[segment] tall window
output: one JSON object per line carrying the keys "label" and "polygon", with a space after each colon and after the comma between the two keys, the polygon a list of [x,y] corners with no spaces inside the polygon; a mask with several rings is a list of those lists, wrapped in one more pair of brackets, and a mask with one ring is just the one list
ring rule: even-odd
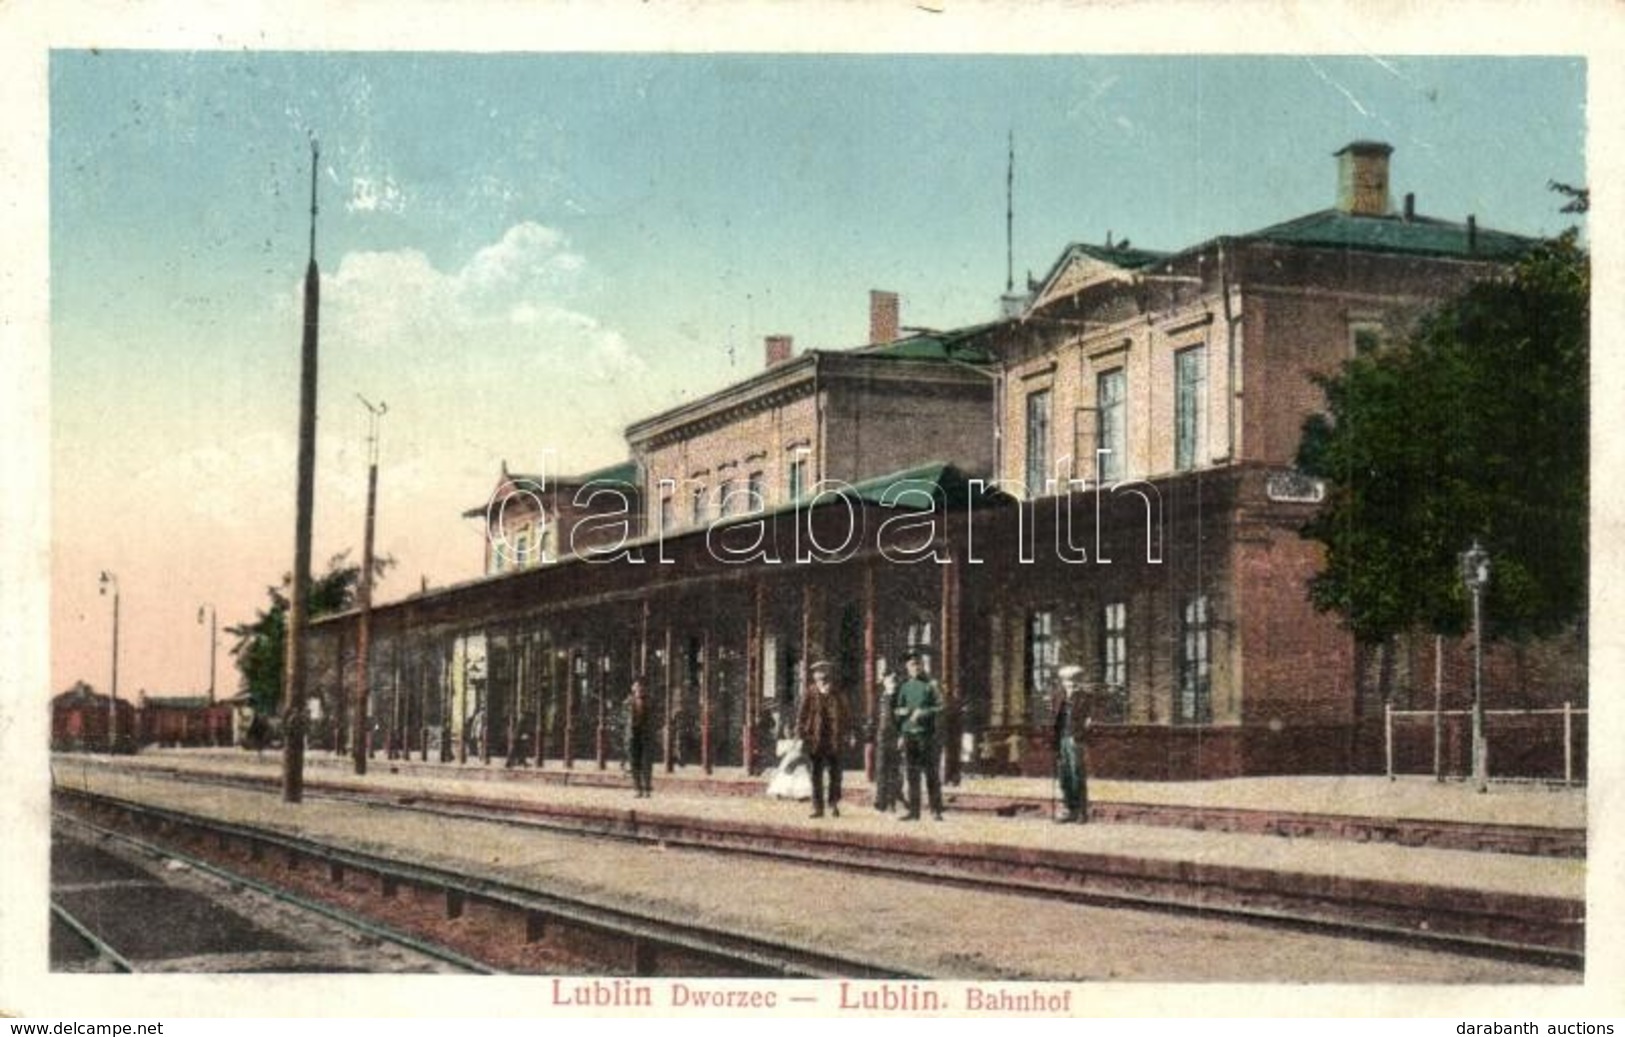
{"label": "tall window", "polygon": [[1127,706],[1127,617],[1126,604],[1121,601],[1105,604],[1101,611],[1101,646],[1099,674],[1103,694],[1101,700],[1102,719],[1108,722],[1122,722],[1126,720]]}
{"label": "tall window", "polygon": [[703,484],[693,487],[691,501],[691,519],[693,524],[698,525],[705,524],[709,520],[708,498],[707,489]]}
{"label": "tall window", "polygon": [[1175,353],[1175,420],[1176,424],[1175,447],[1175,468],[1182,471],[1196,468],[1205,439],[1206,351],[1204,346],[1195,346]]}
{"label": "tall window", "polygon": [[1043,610],[1029,613],[1027,628],[1027,676],[1029,721],[1035,725],[1045,723],[1049,718],[1050,696],[1053,692],[1055,676],[1059,663],[1059,644],[1055,634],[1054,612]]}
{"label": "tall window", "polygon": [[1097,377],[1097,450],[1108,452],[1098,456],[1099,476],[1102,481],[1114,481],[1122,479],[1126,470],[1127,428],[1126,373],[1122,367],[1100,373]]}
{"label": "tall window", "polygon": [[728,517],[737,510],[737,502],[733,500],[734,492],[734,482],[731,478],[721,482],[719,486],[719,516]]}
{"label": "tall window", "polygon": [[676,522],[674,497],[666,496],[661,498],[660,507],[660,528],[662,532],[669,532],[675,528]]}
{"label": "tall window", "polygon": [[790,463],[788,470],[788,499],[793,502],[800,500],[804,495],[807,489],[808,459],[804,456],[799,456]]}
{"label": "tall window", "polygon": [[1026,398],[1026,460],[1025,481],[1027,496],[1032,499],[1045,495],[1049,472],[1051,394],[1048,389],[1031,392]]}
{"label": "tall window", "polygon": [[765,509],[765,497],[764,474],[761,470],[749,472],[747,484],[748,499],[746,503],[747,510],[751,512],[757,512]]}
{"label": "tall window", "polygon": [[1203,724],[1212,722],[1210,678],[1210,638],[1211,622],[1208,598],[1204,595],[1198,595],[1187,599],[1182,610],[1178,665],[1178,686],[1174,709],[1176,722]]}

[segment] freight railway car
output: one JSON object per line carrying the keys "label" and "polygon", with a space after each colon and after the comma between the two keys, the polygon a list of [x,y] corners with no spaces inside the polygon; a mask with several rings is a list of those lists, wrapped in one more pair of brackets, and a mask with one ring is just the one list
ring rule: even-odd
{"label": "freight railway car", "polygon": [[[110,707],[109,697],[96,692],[89,686],[81,682],[52,699],[51,749],[55,751],[114,752],[134,752],[137,746],[138,726],[137,712],[133,705],[122,699],[113,700]],[[108,737],[110,719],[113,726],[113,738]]]}

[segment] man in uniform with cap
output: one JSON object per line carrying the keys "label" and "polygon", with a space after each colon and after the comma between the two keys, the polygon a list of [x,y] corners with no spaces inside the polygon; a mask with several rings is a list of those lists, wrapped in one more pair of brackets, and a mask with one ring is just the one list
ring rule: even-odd
{"label": "man in uniform with cap", "polygon": [[1052,727],[1056,773],[1064,808],[1055,818],[1057,823],[1085,823],[1088,819],[1087,781],[1083,755],[1084,732],[1089,722],[1082,689],[1082,667],[1075,665],[1061,667],[1058,673],[1062,688],[1062,696],[1057,700]]}
{"label": "man in uniform with cap", "polygon": [[905,657],[906,678],[896,691],[894,711],[901,736],[907,780],[907,812],[898,820],[913,821],[920,819],[920,782],[922,769],[925,775],[932,814],[939,822],[944,817],[937,756],[937,715],[942,711],[942,696],[935,681],[925,675],[920,650],[912,650]]}
{"label": "man in uniform with cap", "polygon": [[827,801],[832,815],[838,817],[842,775],[840,753],[849,735],[849,713],[844,699],[832,685],[834,666],[827,662],[816,662],[809,669],[812,685],[803,696],[797,719],[797,733],[811,768],[813,807],[811,818],[822,818],[826,801],[824,775],[828,773]]}

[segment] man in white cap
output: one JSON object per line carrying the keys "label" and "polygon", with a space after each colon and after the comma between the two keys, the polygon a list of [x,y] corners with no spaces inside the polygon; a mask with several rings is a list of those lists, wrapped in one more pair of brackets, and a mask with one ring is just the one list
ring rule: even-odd
{"label": "man in white cap", "polygon": [[1060,788],[1064,809],[1055,819],[1057,823],[1085,823],[1088,819],[1087,781],[1083,756],[1083,741],[1088,718],[1082,687],[1083,668],[1074,664],[1059,668],[1058,674],[1063,694],[1057,701],[1052,726],[1057,780]]}

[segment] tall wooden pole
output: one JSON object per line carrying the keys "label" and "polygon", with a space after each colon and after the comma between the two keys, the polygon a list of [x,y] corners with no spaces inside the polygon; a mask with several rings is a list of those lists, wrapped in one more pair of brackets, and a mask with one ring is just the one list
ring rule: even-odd
{"label": "tall wooden pole", "polygon": [[[864,562],[863,607],[863,670],[861,678],[864,709],[869,728],[878,739],[881,725],[877,712],[876,649],[876,598],[875,563],[871,559]],[[866,777],[871,781],[875,781],[876,755],[875,740],[871,738],[865,742],[864,763]]]}
{"label": "tall wooden pole", "polygon": [[714,649],[711,630],[708,625],[702,634],[700,686],[700,753],[703,772],[708,775],[713,773],[712,715],[712,691],[714,666],[713,659]]}
{"label": "tall wooden pole", "polygon": [[663,662],[664,673],[665,695],[663,724],[664,728],[664,768],[667,774],[673,773],[676,751],[674,740],[679,735],[674,721],[674,634],[669,622],[665,630]]}
{"label": "tall wooden pole", "polygon": [[310,251],[305,283],[298,442],[295,552],[287,627],[283,703],[284,745],[282,788],[284,802],[302,802],[306,725],[306,682],[307,658],[305,642],[309,606],[315,453],[319,311],[319,272],[316,259],[317,173],[319,147],[312,137]]}

